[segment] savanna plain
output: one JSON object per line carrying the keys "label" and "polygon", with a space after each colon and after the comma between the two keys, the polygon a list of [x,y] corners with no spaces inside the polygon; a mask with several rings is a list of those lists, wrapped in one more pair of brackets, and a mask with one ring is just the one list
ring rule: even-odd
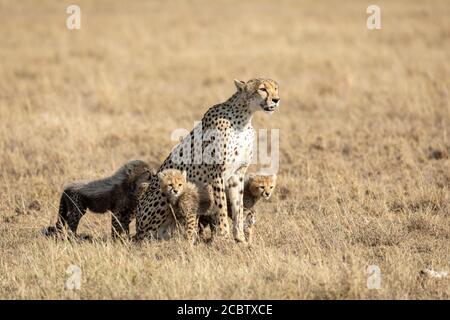
{"label": "savanna plain", "polygon": [[[377,1],[381,9],[381,30],[367,30],[367,1],[165,1],[76,1],[81,9],[81,30],[66,29],[68,1],[0,1],[0,54],[0,299],[349,299],[450,299],[450,280],[427,277],[420,270],[450,271],[450,103],[450,8],[447,1]],[[110,240],[110,215],[86,214],[78,231],[92,236],[92,241],[57,241],[42,236],[41,229],[55,221],[61,187],[71,180],[99,178],[110,174],[129,159],[144,159],[157,168],[177,142],[171,136],[175,129],[191,129],[209,107],[228,98],[234,91],[233,79],[247,80],[256,77],[269,77],[279,82],[281,103],[275,114],[256,113],[252,123],[256,129],[279,130],[279,165],[277,189],[269,202],[259,204],[254,242],[249,247],[230,242],[201,243],[191,246],[181,239],[140,244]],[[65,290],[66,271],[71,264],[81,267],[81,290]],[[379,267],[381,282],[378,290],[368,287],[370,265]]]}

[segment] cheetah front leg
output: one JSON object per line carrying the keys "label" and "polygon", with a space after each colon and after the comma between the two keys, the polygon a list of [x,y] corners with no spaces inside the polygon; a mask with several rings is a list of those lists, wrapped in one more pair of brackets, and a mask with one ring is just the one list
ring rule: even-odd
{"label": "cheetah front leg", "polygon": [[112,213],[111,218],[111,234],[113,239],[115,240],[119,238],[125,233],[125,236],[128,237],[129,235],[129,226],[131,222],[132,213],[130,209],[125,208]]}
{"label": "cheetah front leg", "polygon": [[246,240],[249,244],[252,243],[253,237],[253,226],[255,222],[255,213],[253,210],[249,209],[244,209],[244,215],[245,219],[244,226],[244,233]]}
{"label": "cheetah front leg", "polygon": [[215,231],[220,237],[227,238],[229,237],[229,228],[228,221],[227,204],[225,186],[224,180],[222,176],[217,176],[213,181],[213,185],[214,203],[216,215],[216,227]]}
{"label": "cheetah front leg", "polygon": [[243,202],[244,182],[244,178],[247,167],[242,167],[236,171],[236,172],[228,181],[228,190],[229,200],[231,207],[232,216],[233,222],[233,233],[234,239],[238,242],[245,242],[244,230],[244,209]]}

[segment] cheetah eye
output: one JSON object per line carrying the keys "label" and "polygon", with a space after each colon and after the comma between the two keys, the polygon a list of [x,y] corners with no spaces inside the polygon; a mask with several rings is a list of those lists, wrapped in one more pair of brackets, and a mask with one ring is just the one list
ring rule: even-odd
{"label": "cheetah eye", "polygon": [[264,87],[260,88],[259,89],[259,90],[267,93],[267,89]]}
{"label": "cheetah eye", "polygon": [[260,186],[258,187],[262,190],[264,190],[264,186]]}
{"label": "cheetah eye", "polygon": [[172,187],[173,187],[173,184],[170,184],[167,186]]}
{"label": "cheetah eye", "polygon": [[178,187],[181,187],[182,185],[183,184],[179,184]]}
{"label": "cheetah eye", "polygon": [[270,186],[270,189],[273,189],[274,187],[275,186]]}

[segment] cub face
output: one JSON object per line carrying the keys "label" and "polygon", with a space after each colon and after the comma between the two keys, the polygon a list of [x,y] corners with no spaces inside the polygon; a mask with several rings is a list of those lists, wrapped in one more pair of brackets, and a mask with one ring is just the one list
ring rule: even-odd
{"label": "cub face", "polygon": [[280,97],[279,99],[278,87],[279,89],[278,83],[273,80],[269,79],[265,79],[257,78],[259,79],[254,79],[244,82],[239,80],[235,80],[235,84],[239,92],[240,91],[245,92],[246,95],[251,107],[255,110],[262,110],[267,113],[273,113],[279,105]]}
{"label": "cub face", "polygon": [[263,197],[266,201],[270,198],[275,188],[276,184],[276,180],[277,176],[275,175],[254,175],[249,177],[249,189],[252,195],[256,197]]}
{"label": "cub face", "polygon": [[160,182],[160,186],[162,193],[168,197],[170,202],[173,204],[178,200],[178,198],[182,193],[186,184],[187,180],[187,176],[186,171],[182,171],[173,169],[168,169],[162,171],[158,173],[158,177]]}

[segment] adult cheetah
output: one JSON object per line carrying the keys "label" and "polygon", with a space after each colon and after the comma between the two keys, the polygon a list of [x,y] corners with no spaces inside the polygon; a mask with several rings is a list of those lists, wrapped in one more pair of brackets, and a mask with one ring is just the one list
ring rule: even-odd
{"label": "adult cheetah", "polygon": [[[186,171],[189,182],[209,183],[213,188],[214,208],[217,224],[217,234],[222,237],[229,237],[225,185],[229,186],[228,194],[232,213],[234,239],[239,242],[245,242],[243,227],[243,203],[244,177],[252,158],[254,135],[254,130],[251,123],[253,115],[256,111],[262,110],[267,113],[273,113],[279,105],[278,83],[270,79],[257,78],[246,82],[235,80],[237,91],[226,101],[210,108],[204,115],[201,121],[194,128],[172,151],[157,172],[167,169],[176,169]],[[136,217],[136,239],[140,240],[146,237],[155,238],[166,238],[170,236],[170,231],[174,224],[166,196],[161,192],[158,179],[152,178],[148,187],[139,198]]]}
{"label": "adult cheetah", "polygon": [[[252,242],[253,234],[253,229],[256,222],[256,212],[255,208],[257,203],[262,199],[266,200],[270,199],[276,185],[277,177],[276,175],[250,174],[251,175],[246,175],[244,185],[243,203],[244,207],[244,232],[245,238],[248,243]],[[203,209],[198,216],[199,220],[198,227],[203,231],[205,226],[208,225],[213,229],[215,224],[213,217],[203,208]],[[209,199],[209,195],[204,196],[200,199],[206,199],[206,203]],[[228,209],[228,216],[232,218],[232,213]],[[198,189],[202,191],[202,188]]]}

